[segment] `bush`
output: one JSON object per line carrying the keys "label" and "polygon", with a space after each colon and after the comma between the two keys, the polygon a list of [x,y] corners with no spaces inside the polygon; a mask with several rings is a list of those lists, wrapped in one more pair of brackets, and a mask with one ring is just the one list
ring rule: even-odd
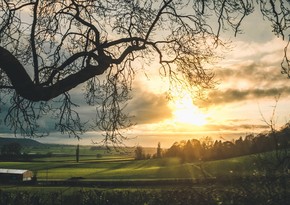
{"label": "bush", "polygon": [[12,205],[16,204],[27,205],[109,205],[187,205],[249,205],[275,205],[277,204],[290,205],[290,197],[289,190],[285,194],[279,178],[270,182],[269,180],[265,181],[262,179],[258,181],[252,182],[248,180],[240,180],[233,183],[225,183],[222,181],[217,181],[216,184],[200,186],[196,188],[191,186],[163,187],[163,189],[159,188],[146,188],[130,189],[126,188],[122,189],[81,189],[76,188],[70,189],[64,189],[64,191],[54,191],[50,192],[40,191],[24,191],[16,190],[12,192],[4,191],[0,189],[0,205]]}

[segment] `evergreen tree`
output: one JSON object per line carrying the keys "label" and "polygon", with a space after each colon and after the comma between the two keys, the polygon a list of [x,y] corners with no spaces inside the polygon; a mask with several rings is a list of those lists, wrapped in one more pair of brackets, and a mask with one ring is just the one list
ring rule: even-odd
{"label": "evergreen tree", "polygon": [[145,159],[145,154],[143,148],[141,146],[137,146],[135,150],[135,158],[136,160],[140,160]]}
{"label": "evergreen tree", "polygon": [[162,156],[162,151],[160,142],[158,142],[157,151],[156,156],[157,158],[161,158]]}
{"label": "evergreen tree", "polygon": [[78,164],[79,160],[79,145],[78,143],[76,150],[76,161]]}

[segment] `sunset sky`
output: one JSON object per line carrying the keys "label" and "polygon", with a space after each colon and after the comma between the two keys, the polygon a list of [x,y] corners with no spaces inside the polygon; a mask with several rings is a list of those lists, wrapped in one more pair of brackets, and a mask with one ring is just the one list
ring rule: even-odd
{"label": "sunset sky", "polygon": [[[168,101],[165,94],[167,85],[165,80],[156,75],[157,65],[153,64],[150,68],[156,67],[156,69],[146,69],[146,76],[142,70],[138,72],[133,86],[132,97],[126,109],[130,114],[134,116],[133,120],[137,124],[125,133],[130,139],[124,143],[128,145],[156,146],[159,141],[162,147],[170,147],[175,141],[210,136],[214,139],[225,139],[230,140],[251,133],[267,130],[267,125],[262,119],[270,120],[277,97],[281,95],[277,104],[275,120],[277,128],[289,121],[290,113],[290,81],[287,76],[281,74],[281,62],[284,54],[283,50],[288,42],[274,36],[270,25],[260,17],[254,15],[245,19],[241,27],[244,33],[234,37],[232,32],[225,33],[221,36],[232,41],[232,49],[223,54],[224,58],[218,62],[213,67],[218,84],[215,89],[210,91],[209,97],[206,101],[192,100],[187,93],[183,93],[183,97]],[[49,136],[38,140],[42,142],[56,143],[89,144],[100,139],[100,135],[96,132],[90,131],[83,135],[81,140],[72,139],[58,133],[51,132]],[[95,108],[80,102],[79,113],[86,119],[93,119]],[[82,99],[81,87],[77,87],[70,93]],[[7,136],[7,132],[3,127],[1,136]]]}

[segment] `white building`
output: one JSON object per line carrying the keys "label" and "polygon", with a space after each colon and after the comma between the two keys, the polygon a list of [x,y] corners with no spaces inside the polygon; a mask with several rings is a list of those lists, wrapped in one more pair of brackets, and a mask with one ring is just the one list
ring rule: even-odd
{"label": "white building", "polygon": [[32,180],[33,174],[32,172],[28,170],[12,169],[4,169],[0,168],[0,182],[17,182],[28,181]]}

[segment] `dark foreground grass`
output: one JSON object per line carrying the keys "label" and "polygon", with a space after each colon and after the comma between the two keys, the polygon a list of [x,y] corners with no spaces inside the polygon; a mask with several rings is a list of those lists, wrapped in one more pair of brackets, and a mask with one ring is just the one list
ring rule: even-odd
{"label": "dark foreground grass", "polygon": [[34,187],[36,186],[18,187],[9,186],[0,188],[0,205],[67,205],[155,205],[232,205],[286,205],[290,204],[290,193],[285,188],[281,179],[277,178],[275,179],[265,179],[253,182],[245,179],[233,182],[216,181],[215,183],[207,184],[201,184],[192,186],[181,186],[177,185],[171,186],[162,186],[162,185],[151,187],[112,187],[108,188],[86,187]]}

